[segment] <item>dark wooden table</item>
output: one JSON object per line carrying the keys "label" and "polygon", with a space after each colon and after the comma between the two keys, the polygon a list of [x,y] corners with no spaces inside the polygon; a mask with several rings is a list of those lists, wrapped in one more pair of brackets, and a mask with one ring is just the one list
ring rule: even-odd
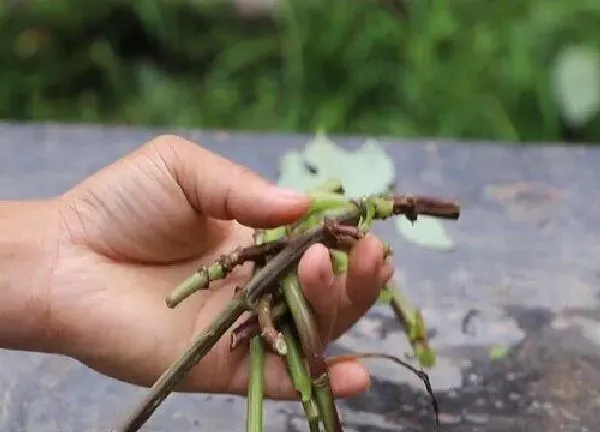
{"label": "dark wooden table", "polygon": [[[423,309],[439,354],[439,363],[431,375],[441,406],[442,431],[600,431],[600,312],[598,296],[600,281],[600,151],[594,149],[552,146],[524,148],[483,143],[396,142],[380,140],[401,174],[396,184],[397,190],[459,197],[464,209],[460,221],[446,225],[457,246],[452,253],[439,253],[402,242],[396,232],[378,229],[395,248],[406,291]],[[58,356],[0,351],[0,431],[30,432],[108,431],[125,411],[134,406],[145,391],[99,375],[70,359]],[[74,126],[0,125],[0,199],[39,198],[59,193],[163,131]],[[373,361],[374,380],[372,390],[364,396],[338,403],[348,431],[426,431],[433,424],[429,404],[418,381],[400,369]],[[242,431],[244,426],[245,401],[234,396],[171,396],[146,426],[147,431]],[[178,132],[275,180],[280,159],[285,150],[303,147],[308,137],[273,136]],[[407,346],[386,308],[377,306],[333,346],[331,350],[375,350],[401,354]],[[296,403],[269,403],[266,408],[267,431],[304,430],[304,421]],[[511,347],[508,355],[496,361],[490,357],[489,350],[495,343]],[[336,141],[349,149],[356,148],[363,140],[351,139]]]}

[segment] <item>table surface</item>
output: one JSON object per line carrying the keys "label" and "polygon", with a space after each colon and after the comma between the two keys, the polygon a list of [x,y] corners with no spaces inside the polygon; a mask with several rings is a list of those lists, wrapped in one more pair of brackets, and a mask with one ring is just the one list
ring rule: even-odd
{"label": "table surface", "polygon": [[[446,225],[457,246],[452,253],[440,253],[402,242],[396,232],[378,229],[395,248],[405,291],[422,308],[440,358],[430,377],[441,404],[442,431],[600,431],[600,311],[598,291],[600,279],[600,203],[594,190],[600,183],[600,153],[599,149],[552,146],[532,147],[501,146],[489,143],[411,142],[379,141],[403,176],[396,181],[396,190],[459,197],[463,210],[460,221]],[[0,199],[41,198],[61,193],[98,169],[110,163],[160,133],[173,131],[247,166],[273,181],[277,178],[280,159],[286,150],[302,148],[308,137],[299,136],[247,135],[64,125],[22,125],[0,124]],[[101,376],[72,359],[53,355],[0,351],[0,430],[41,432],[108,431],[147,391]],[[402,370],[384,363],[370,362],[375,377],[369,394],[337,403],[347,431],[384,431],[433,430],[432,413],[419,381]],[[184,431],[244,430],[245,400],[234,396],[172,395],[142,430],[155,431]],[[332,346],[332,350],[381,351],[402,354],[408,346],[387,308],[377,305],[348,333]],[[267,403],[266,408],[266,431],[296,431],[307,430],[297,403]],[[511,347],[508,356],[493,360],[489,349],[497,344]],[[335,143],[352,150],[362,143],[362,139],[339,139]],[[465,316],[471,317],[465,330]]]}

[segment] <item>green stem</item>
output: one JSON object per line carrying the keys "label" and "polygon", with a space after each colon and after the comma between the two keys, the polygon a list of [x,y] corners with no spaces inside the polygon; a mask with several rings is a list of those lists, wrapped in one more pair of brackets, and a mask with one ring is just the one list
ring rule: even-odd
{"label": "green stem", "polygon": [[[268,255],[267,249],[275,247],[280,252],[284,244],[273,244],[290,233],[299,234],[311,229],[319,229],[314,225],[319,225],[325,216],[336,217],[341,221],[351,221],[358,217],[364,230],[370,227],[372,220],[385,219],[396,214],[405,214],[409,220],[416,220],[417,214],[433,215],[444,218],[455,219],[459,217],[460,210],[457,203],[439,200],[434,198],[405,195],[388,197],[372,196],[361,199],[359,205],[353,200],[346,199],[339,195],[329,193],[322,203],[317,197],[312,203],[322,210],[310,213],[295,224],[264,231],[263,239],[267,244],[261,249],[245,248],[243,252],[262,252],[261,256]],[[171,309],[197,290],[206,289],[212,281],[225,278],[234,267],[250,259],[242,255],[239,249],[228,256],[218,260],[210,265],[202,267],[177,287],[167,296],[166,303]],[[307,236],[307,241],[316,241],[316,237]],[[335,201],[334,206],[331,200]]]}
{"label": "green stem", "polygon": [[318,379],[313,379],[313,386],[315,393],[316,401],[326,432],[342,432],[341,424],[335,404],[331,388],[328,374],[324,374]]}
{"label": "green stem", "polygon": [[312,393],[312,387],[311,382],[302,359],[301,350],[297,343],[296,336],[288,322],[284,320],[281,325],[281,330],[285,338],[288,349],[286,356],[287,367],[293,384],[299,394],[309,426],[310,432],[319,432],[319,412],[318,407]]}
{"label": "green stem", "polygon": [[307,215],[295,223],[287,227],[288,231],[300,232],[309,228],[322,222],[325,215],[325,211],[348,209],[352,208],[353,204],[344,198],[345,189],[339,180],[332,179],[327,181],[320,185],[308,191],[307,194],[311,200],[310,209]]}
{"label": "green stem", "polygon": [[374,200],[366,200],[365,206],[366,208],[365,214],[361,215],[358,225],[358,230],[364,233],[368,232],[370,230],[376,211],[376,206]]}
{"label": "green stem", "polygon": [[[266,230],[262,232],[264,242],[270,242],[278,240],[287,235],[292,231],[297,233],[309,228],[321,222],[323,217],[323,211],[328,209],[340,207],[340,198],[335,195],[344,192],[343,186],[339,180],[331,179],[316,187],[306,192],[311,201],[310,210],[306,215],[295,223]],[[348,207],[348,201],[342,202]]]}
{"label": "green stem", "polygon": [[310,195],[311,201],[311,207],[310,205],[311,212],[320,212],[336,208],[349,208],[352,204],[348,202],[348,200],[341,195],[325,192],[314,192]]}
{"label": "green stem", "polygon": [[249,354],[250,360],[250,372],[248,389],[247,408],[246,432],[262,432],[263,428],[263,398],[264,376],[264,348],[261,336],[254,336],[250,342],[250,350]]}
{"label": "green stem", "polygon": [[413,350],[414,356],[422,367],[430,368],[434,366],[436,362],[436,353],[430,348],[427,336],[427,331],[422,314],[419,309],[413,307],[402,293],[396,284],[389,282],[384,288],[389,298],[389,303],[397,319],[401,325]]}
{"label": "green stem", "polygon": [[[247,432],[262,432],[263,428],[264,367],[264,358],[265,354],[262,337],[258,335],[251,339],[249,350],[249,364],[250,372],[248,386],[246,429]],[[255,235],[255,244],[259,245],[263,243],[266,237],[265,232],[257,232]],[[270,295],[265,295],[260,300],[268,300]],[[253,271],[255,275],[260,266],[256,266]]]}
{"label": "green stem", "polygon": [[307,363],[320,414],[326,432],[342,432],[342,427],[335,404],[329,378],[326,362],[324,356],[324,347],[318,332],[316,323],[310,308],[302,292],[298,278],[295,272],[289,272],[281,281],[282,290],[287,304],[293,318]]}
{"label": "green stem", "polygon": [[[211,282],[224,279],[229,275],[234,268],[250,261],[256,262],[262,260],[267,256],[277,253],[284,249],[287,244],[287,239],[282,236],[267,243],[262,241],[250,246],[236,248],[226,255],[220,257],[210,264],[201,266],[199,269],[178,285],[175,289],[168,294],[165,301],[169,308],[174,308],[185,299],[197,291],[208,289]],[[264,234],[257,234],[262,238]]]}

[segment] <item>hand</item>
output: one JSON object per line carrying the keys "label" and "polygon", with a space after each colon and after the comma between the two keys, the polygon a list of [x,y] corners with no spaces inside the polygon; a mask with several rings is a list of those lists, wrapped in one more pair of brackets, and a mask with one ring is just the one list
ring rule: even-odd
{"label": "hand", "polygon": [[[252,227],[270,227],[291,223],[308,211],[308,199],[302,195],[278,189],[248,170],[180,138],[164,135],[87,179],[59,199],[60,229],[58,251],[52,274],[47,325],[53,330],[56,350],[78,359],[99,372],[143,386],[150,386],[189,345],[194,336],[209,324],[231,299],[235,285],[244,285],[251,267],[243,266],[209,291],[194,294],[174,310],[168,309],[164,300],[167,293],[202,264],[210,262],[241,244],[252,244]],[[298,273],[306,296],[315,311],[322,336],[326,343],[342,334],[369,309],[376,299],[383,283],[392,276],[391,266],[384,262],[382,245],[374,236],[368,236],[358,243],[350,257],[348,274],[334,277],[327,250],[321,245],[312,246],[300,260]],[[241,347],[230,353],[228,332],[192,372],[180,391],[247,394],[247,349]],[[368,388],[370,375],[357,361],[332,365],[330,371],[332,386],[337,397],[351,396]],[[266,396],[275,399],[296,398],[296,393],[287,375],[284,362],[273,353],[267,356]]]}

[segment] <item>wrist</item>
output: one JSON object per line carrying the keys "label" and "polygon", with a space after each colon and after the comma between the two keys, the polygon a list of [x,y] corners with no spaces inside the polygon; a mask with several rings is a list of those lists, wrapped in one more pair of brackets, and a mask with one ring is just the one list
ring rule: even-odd
{"label": "wrist", "polygon": [[58,235],[58,207],[53,200],[0,202],[0,346],[11,349],[38,351],[52,351],[54,336],[50,327],[50,294],[52,274],[57,255]]}

